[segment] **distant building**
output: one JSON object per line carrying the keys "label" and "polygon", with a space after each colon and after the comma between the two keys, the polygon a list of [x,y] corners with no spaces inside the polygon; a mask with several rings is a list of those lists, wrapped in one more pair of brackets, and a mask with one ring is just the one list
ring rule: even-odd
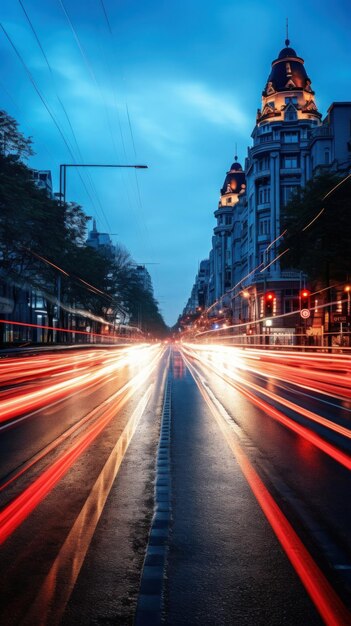
{"label": "distant building", "polygon": [[183,314],[192,314],[205,309],[208,305],[208,295],[210,275],[210,261],[207,259],[200,261],[198,274],[196,275],[194,284],[191,291],[191,294],[183,310]]}
{"label": "distant building", "polygon": [[235,160],[230,169],[226,175],[223,186],[220,191],[220,197],[217,209],[214,214],[217,220],[217,224],[214,230],[214,234],[212,238],[212,253],[210,257],[210,269],[209,300],[211,303],[219,299],[225,292],[229,290],[232,284],[233,263],[232,254],[232,240],[234,208],[242,194],[245,193],[246,185],[245,174],[242,169],[242,167],[237,161],[237,156],[235,156]]}
{"label": "distant building", "polygon": [[51,171],[49,170],[36,170],[32,169],[31,171],[32,175],[32,179],[36,186],[40,189],[44,190],[49,198],[53,198],[53,187]]}
{"label": "distant building", "polygon": [[116,255],[116,250],[114,245],[109,234],[107,233],[102,233],[97,230],[96,221],[94,218],[93,223],[93,229],[88,233],[88,237],[86,242],[88,246],[97,250],[112,258]]}
{"label": "distant building", "polygon": [[146,265],[138,265],[135,267],[135,271],[138,279],[142,287],[145,291],[151,293],[149,294],[153,295],[153,289],[151,277],[148,271],[145,266]]}

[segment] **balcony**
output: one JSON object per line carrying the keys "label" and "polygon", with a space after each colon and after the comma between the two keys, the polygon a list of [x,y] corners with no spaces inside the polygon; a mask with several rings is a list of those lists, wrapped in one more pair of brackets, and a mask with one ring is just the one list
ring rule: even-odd
{"label": "balcony", "polygon": [[334,135],[331,128],[328,126],[321,126],[315,128],[311,131],[311,135],[309,139],[309,146],[311,147],[314,143],[320,139],[328,139],[333,138]]}
{"label": "balcony", "polygon": [[317,127],[312,130],[311,139],[313,139],[319,137],[332,137],[333,135],[332,129],[328,126],[327,125],[323,125],[318,127]]}

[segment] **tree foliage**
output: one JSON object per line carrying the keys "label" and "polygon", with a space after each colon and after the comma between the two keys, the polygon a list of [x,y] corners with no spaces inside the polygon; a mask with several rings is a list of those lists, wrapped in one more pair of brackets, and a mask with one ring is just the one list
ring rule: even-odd
{"label": "tree foliage", "polygon": [[23,134],[19,130],[17,121],[6,113],[4,110],[0,110],[0,153],[5,156],[12,154],[17,158],[26,158],[33,155],[32,144],[31,138],[25,138]]}
{"label": "tree foliage", "polygon": [[309,182],[305,188],[291,200],[285,209],[285,226],[287,230],[281,250],[289,248],[289,252],[281,258],[281,264],[284,269],[293,267],[306,273],[312,283],[328,285],[332,281],[346,281],[351,272],[351,236],[350,223],[351,201],[351,178],[343,180],[330,174],[325,174]]}
{"label": "tree foliage", "polygon": [[147,332],[162,334],[167,330],[152,294],[144,290],[138,279],[133,261],[128,251],[122,246],[118,246],[113,253],[110,247],[94,249],[86,245],[87,224],[88,218],[80,206],[75,203],[64,204],[47,196],[45,192],[37,188],[32,179],[32,171],[20,160],[32,154],[31,140],[26,138],[19,132],[17,122],[0,110],[0,274],[3,284],[11,285],[13,300],[21,288],[31,288],[39,291],[45,295],[49,325],[52,325],[55,303],[60,305],[61,325],[65,322],[65,310],[76,309],[84,310],[89,315],[115,321],[117,314],[123,322],[123,315],[128,314],[132,322]]}

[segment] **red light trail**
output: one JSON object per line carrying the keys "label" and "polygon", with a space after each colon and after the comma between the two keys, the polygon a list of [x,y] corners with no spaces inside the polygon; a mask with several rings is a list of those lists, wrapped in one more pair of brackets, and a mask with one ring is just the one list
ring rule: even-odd
{"label": "red light trail", "polygon": [[[222,349],[218,347],[203,347],[199,348],[193,346],[190,348],[182,347],[183,353],[197,360],[206,369],[217,374],[229,384],[237,389],[253,404],[259,408],[266,414],[308,441],[329,456],[349,470],[351,469],[351,456],[341,450],[337,446],[330,443],[307,427],[300,424],[280,410],[261,398],[262,394],[271,400],[281,404],[313,422],[321,425],[347,439],[351,439],[351,432],[348,427],[344,427],[278,395],[263,387],[245,379],[238,371],[243,370],[280,380],[296,382],[305,389],[306,374],[313,367],[314,359],[309,359],[309,368],[302,370],[300,374],[291,376],[291,370],[288,377],[286,366],[281,374],[280,358],[276,356],[276,363],[274,369],[270,368],[265,372],[265,364],[260,362],[258,367],[257,361],[254,367],[246,365],[247,361],[245,354],[241,356],[239,351],[231,351],[237,357],[236,367],[224,366],[223,362],[229,359],[230,349]],[[328,388],[330,392],[335,391],[335,384],[337,381],[337,394],[339,398],[341,381],[345,385],[345,376],[331,375],[324,372],[316,371],[315,377],[318,384],[314,386],[314,390],[319,392],[320,382],[320,377],[329,376],[332,382],[330,385],[322,385],[322,389]],[[306,365],[307,357],[297,358],[298,363]],[[332,370],[331,359],[323,364]],[[345,395],[350,398],[350,389],[345,386]],[[213,363],[211,359],[216,358],[220,361]],[[342,364],[337,360],[336,369]],[[292,358],[292,363],[297,360]]]}
{"label": "red light trail", "polygon": [[[96,416],[98,412],[102,412],[92,424],[88,423],[86,431],[82,434],[71,444],[69,448],[61,453],[58,459],[37,478],[17,497],[0,512],[0,543],[4,542],[50,492],[58,482],[68,471],[75,462],[101,433],[136,391],[147,379],[152,374],[162,355],[163,351],[155,346],[145,351],[132,349],[129,358],[130,362],[140,362],[142,367],[141,371],[111,397],[74,427],[69,430],[71,434],[92,418]],[[105,367],[95,375],[101,379],[101,372],[113,372],[117,367],[113,365]],[[3,488],[21,475],[34,464],[30,463],[8,482],[3,487]],[[54,441],[43,454],[38,456],[37,461],[57,446]],[[44,389],[46,400],[52,400],[52,396]],[[57,445],[67,439],[67,435],[58,439]],[[28,404],[20,403],[21,410]],[[79,376],[78,387],[81,381]],[[116,366],[120,367],[119,361]],[[70,389],[75,388],[74,384]]]}
{"label": "red light trail", "polygon": [[189,362],[188,358],[184,356],[185,361],[198,387],[201,394],[212,413],[224,435],[251,489],[282,547],[324,622],[329,626],[348,626],[351,622],[351,615],[311,556],[301,540],[257,473],[239,443],[233,427],[233,423],[230,417],[211,391],[199,371]]}
{"label": "red light trail", "polygon": [[[134,360],[135,350],[140,354],[144,348],[135,346],[118,350],[118,354],[107,351],[85,351],[77,355],[53,355],[47,356],[43,359],[34,360],[29,358],[0,363],[0,383],[4,385],[10,380],[12,384],[32,380],[31,385],[20,388],[14,388],[0,392],[0,403],[1,409],[0,422],[6,422],[17,417],[22,414],[32,412],[48,404],[66,397],[76,391],[90,388]],[[53,378],[60,374],[61,380],[53,383]],[[47,380],[42,379],[45,369],[49,376]]]}

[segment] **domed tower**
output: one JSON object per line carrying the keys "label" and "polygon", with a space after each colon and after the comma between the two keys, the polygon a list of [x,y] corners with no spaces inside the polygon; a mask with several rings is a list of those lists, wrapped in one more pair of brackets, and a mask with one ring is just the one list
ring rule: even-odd
{"label": "domed tower", "polygon": [[246,186],[245,181],[245,174],[241,166],[237,161],[238,156],[235,156],[235,160],[230,169],[227,173],[224,182],[223,186],[220,191],[219,207],[231,205],[232,206],[236,204],[239,198],[239,194],[245,191]]}
{"label": "domed tower", "polygon": [[231,238],[233,227],[235,205],[238,203],[240,196],[244,194],[246,187],[245,174],[235,155],[234,162],[227,173],[222,187],[220,191],[220,197],[217,209],[214,214],[217,220],[217,224],[214,229],[213,244],[213,295],[214,299],[220,298],[231,286],[232,281]]}
{"label": "domed tower", "polygon": [[303,59],[298,57],[294,49],[290,47],[290,42],[287,38],[285,41],[286,47],[281,50],[277,58],[272,63],[271,71],[264,89],[262,93],[262,105],[257,114],[257,124],[259,125],[264,122],[269,121],[277,121],[281,120],[292,121],[306,119],[320,121],[321,115],[317,109],[314,98],[314,92],[311,86],[311,81],[306,72]]}
{"label": "domed tower", "polygon": [[294,268],[283,270],[280,264],[282,233],[284,229],[286,207],[292,197],[312,177],[313,165],[311,158],[311,141],[321,126],[321,116],[315,102],[315,95],[303,60],[290,45],[290,40],[286,38],[285,45],[271,65],[271,69],[262,94],[262,104],[257,113],[256,124],[252,132],[253,144],[249,149],[245,165],[247,210],[240,215],[241,229],[241,246],[234,252],[233,267],[241,267],[241,277],[248,276],[244,286],[250,285],[255,303],[254,307],[256,319],[265,318],[265,295],[269,290],[273,295],[273,317],[277,316],[277,322],[272,322],[272,329],[279,324],[292,326],[291,332],[295,332],[290,317],[279,318],[295,308],[301,277]]}

